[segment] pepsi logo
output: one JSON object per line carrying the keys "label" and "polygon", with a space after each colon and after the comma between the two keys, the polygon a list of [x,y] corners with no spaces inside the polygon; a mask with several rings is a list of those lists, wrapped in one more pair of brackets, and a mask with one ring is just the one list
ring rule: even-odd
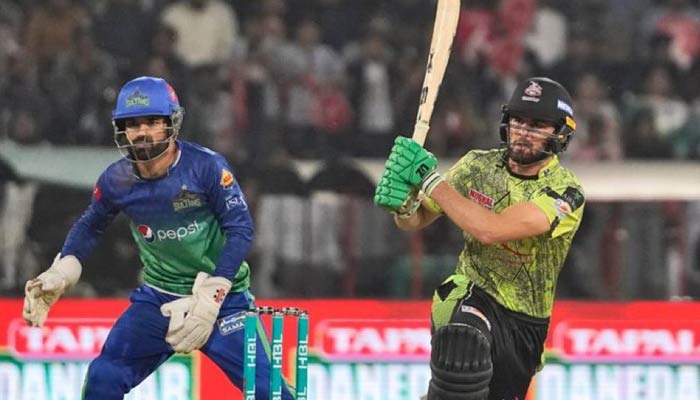
{"label": "pepsi logo", "polygon": [[153,242],[155,238],[155,236],[152,230],[149,226],[141,224],[137,226],[138,231],[146,242]]}

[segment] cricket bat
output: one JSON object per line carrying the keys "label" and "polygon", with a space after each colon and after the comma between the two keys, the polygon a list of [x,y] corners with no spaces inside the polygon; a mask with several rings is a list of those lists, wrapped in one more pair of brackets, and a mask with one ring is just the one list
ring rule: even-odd
{"label": "cricket bat", "polygon": [[430,121],[439,90],[443,79],[448,62],[459,19],[461,5],[459,0],[438,0],[435,20],[424,80],[420,96],[417,118],[412,137],[418,143],[423,146],[430,127]]}

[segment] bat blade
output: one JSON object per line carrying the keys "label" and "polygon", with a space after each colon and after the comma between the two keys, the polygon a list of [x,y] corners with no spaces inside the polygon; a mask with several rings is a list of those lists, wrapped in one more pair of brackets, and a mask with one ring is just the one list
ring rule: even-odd
{"label": "bat blade", "polygon": [[425,141],[430,125],[430,121],[435,103],[445,72],[448,63],[452,45],[460,15],[460,0],[438,0],[434,26],[423,85],[420,96],[416,122],[412,138],[422,146]]}

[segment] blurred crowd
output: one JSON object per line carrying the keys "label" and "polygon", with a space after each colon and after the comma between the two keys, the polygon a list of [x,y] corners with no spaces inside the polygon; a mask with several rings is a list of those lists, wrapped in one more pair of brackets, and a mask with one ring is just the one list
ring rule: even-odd
{"label": "blurred crowd", "polygon": [[[266,158],[275,146],[289,151],[293,157],[320,158],[331,152],[363,157],[383,156],[396,133],[411,135],[435,10],[435,1],[407,0],[93,0],[0,0],[0,137],[23,143],[47,142],[59,145],[111,145],[110,113],[117,89],[131,77],[145,74],[163,76],[174,85],[186,109],[185,136],[242,160]],[[520,77],[544,74],[564,83],[573,94],[579,129],[566,157],[583,161],[624,159],[700,159],[700,135],[696,127],[700,109],[700,5],[692,0],[592,0],[577,2],[558,0],[465,0],[449,68],[434,117],[429,147],[438,155],[459,156],[466,148],[497,145],[495,131],[501,103]]]}
{"label": "blurred crowd", "polygon": [[[254,257],[259,264],[256,286],[262,296],[305,295],[428,296],[434,282],[447,275],[461,244],[461,235],[441,221],[419,246],[409,235],[397,234],[387,215],[370,204],[373,185],[362,173],[341,162],[345,156],[383,158],[397,134],[412,134],[435,11],[435,0],[0,0],[0,140],[24,145],[49,144],[56,146],[113,146],[111,112],[121,84],[138,75],[162,76],[174,86],[186,111],[182,136],[224,153],[241,176],[259,227]],[[464,0],[451,58],[435,111],[427,146],[440,157],[457,157],[472,148],[497,147],[501,105],[520,78],[543,74],[563,83],[573,95],[578,130],[564,158],[578,162],[613,161],[628,159],[700,160],[700,4],[692,0]],[[663,204],[637,204],[622,210],[606,204],[590,206],[562,286],[570,296],[614,298],[667,295],[667,284],[656,278],[666,272],[670,242],[685,214]],[[17,185],[0,194],[18,207],[5,209],[0,255],[5,273],[4,289],[18,288],[24,271],[17,265],[45,266],[90,195],[66,187]],[[119,219],[95,257],[101,263],[138,265],[125,221]],[[120,288],[134,287],[138,275],[97,269],[86,273],[93,294],[121,295]],[[288,168],[290,159],[320,160],[326,163],[317,175],[304,182]],[[612,256],[636,265],[630,276],[605,271]],[[408,256],[418,245],[425,254],[423,273],[415,268]],[[682,253],[700,266],[700,244],[686,243]],[[22,181],[0,160],[0,181]],[[611,250],[604,244],[621,242],[622,232],[646,241],[630,240]],[[622,295],[614,294],[628,278],[637,282]],[[316,276],[329,284],[312,285],[306,276]],[[658,271],[637,277],[648,264]],[[611,215],[621,218],[618,227],[610,228]],[[344,193],[344,198],[330,198],[327,192]],[[26,249],[34,243],[44,244],[42,249]],[[7,234],[10,225],[23,235]],[[46,227],[48,218],[61,222]],[[595,282],[613,282],[608,288]]]}

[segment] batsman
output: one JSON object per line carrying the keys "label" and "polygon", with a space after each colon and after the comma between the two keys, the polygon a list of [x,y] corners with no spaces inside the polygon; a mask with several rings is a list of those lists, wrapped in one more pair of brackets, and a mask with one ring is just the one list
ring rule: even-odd
{"label": "batsman", "polygon": [[421,230],[444,214],[463,231],[464,246],[459,256],[455,273],[447,278],[434,292],[431,311],[432,334],[431,375],[427,398],[431,400],[524,400],[533,375],[542,367],[542,354],[554,301],[556,283],[574,236],[580,224],[584,208],[584,192],[576,176],[560,164],[558,155],[567,148],[575,128],[571,97],[562,85],[548,78],[534,77],[520,82],[503,108],[500,126],[501,148],[469,151],[442,176],[438,171],[436,157],[412,139],[397,137],[374,197],[374,203],[391,211],[398,227],[404,230]]}

